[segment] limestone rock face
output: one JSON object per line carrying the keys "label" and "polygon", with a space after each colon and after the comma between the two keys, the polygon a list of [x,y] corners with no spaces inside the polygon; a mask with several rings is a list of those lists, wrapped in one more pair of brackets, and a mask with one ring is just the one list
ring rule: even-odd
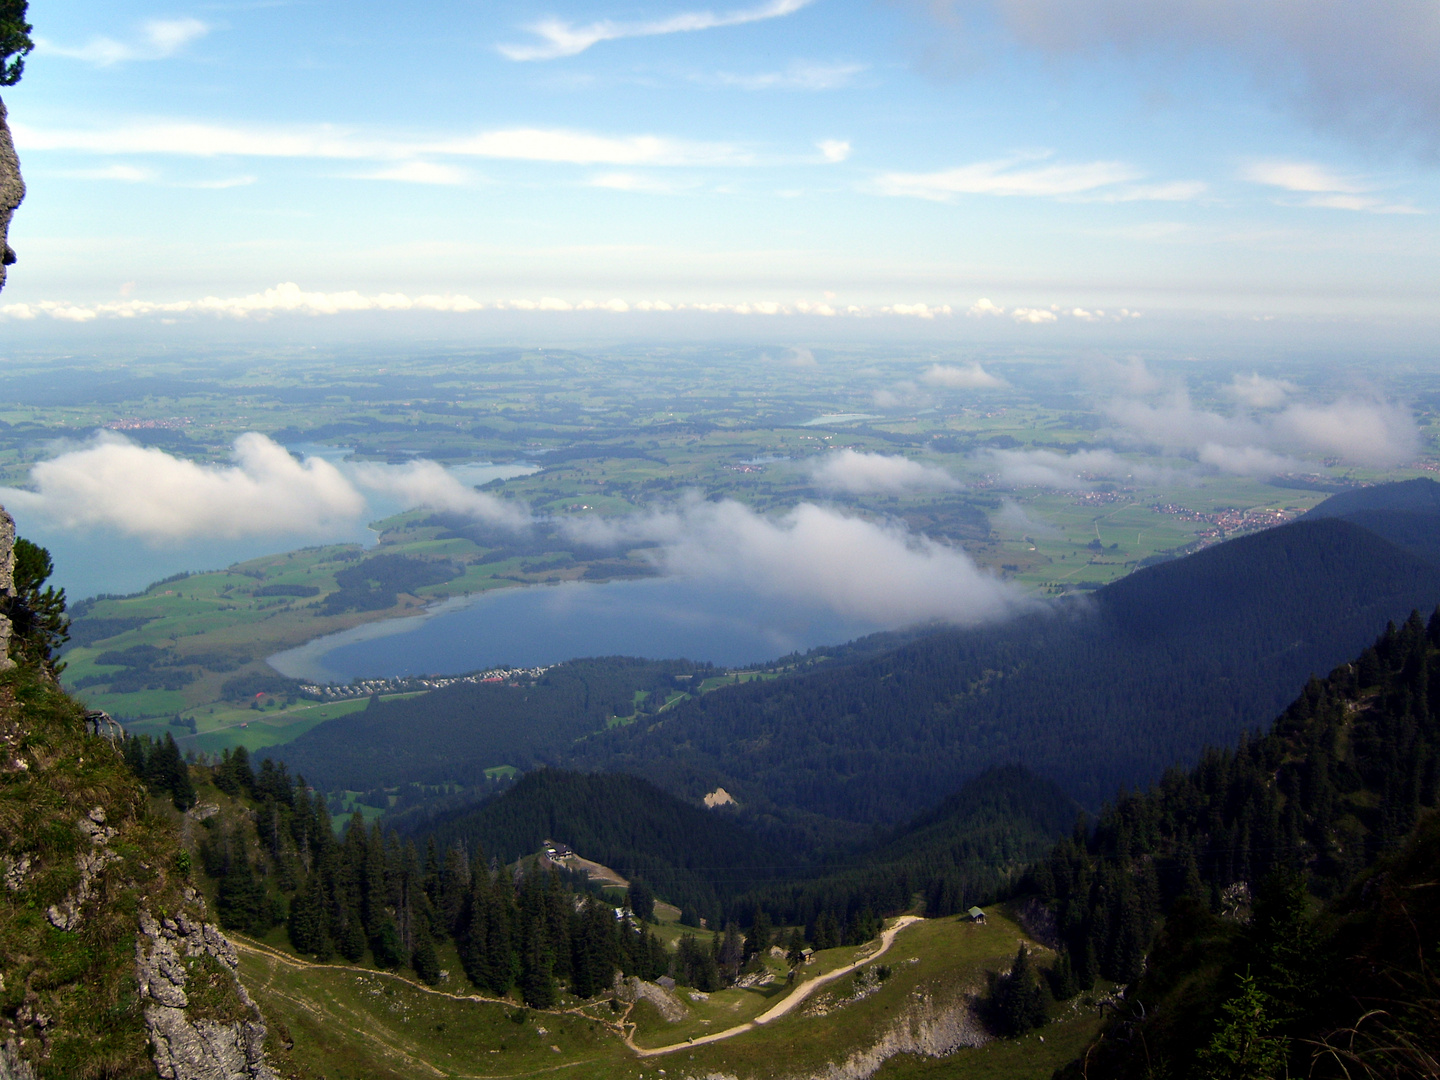
{"label": "limestone rock face", "polygon": [[[136,948],[136,974],[158,1075],[165,1080],[278,1080],[263,1051],[267,1030],[258,1008],[234,974],[238,961],[232,945],[213,925],[181,913],[156,920],[150,912],[141,910]],[[230,980],[246,1016],[191,1016],[191,994],[186,990],[197,959],[211,959]],[[193,904],[203,903],[197,893],[189,897]]]}
{"label": "limestone rock face", "polygon": [[8,243],[8,229],[14,210],[19,206],[25,195],[25,187],[20,171],[18,160],[6,119],[7,115],[4,104],[0,101],[0,290],[4,287],[8,266],[16,261],[15,253]]}
{"label": "limestone rock face", "polygon": [[18,1049],[13,1041],[8,1041],[0,1045],[0,1080],[35,1080],[35,1076],[32,1066],[20,1058]]}

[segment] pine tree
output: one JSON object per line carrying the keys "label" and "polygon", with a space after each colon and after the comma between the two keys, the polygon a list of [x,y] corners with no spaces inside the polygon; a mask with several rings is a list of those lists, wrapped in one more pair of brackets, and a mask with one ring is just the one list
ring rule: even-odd
{"label": "pine tree", "polygon": [[1045,1023],[1047,1019],[1047,992],[1023,942],[1019,948],[1009,973],[998,980],[992,1002],[992,1012],[995,1024],[1002,1035],[1018,1036]]}
{"label": "pine tree", "polygon": [[1222,1015],[1217,1030],[1199,1056],[1200,1073],[1211,1080],[1271,1080],[1284,1074],[1287,1053],[1285,1040],[1272,1034],[1277,1022],[1269,1015],[1267,1000],[1248,970],[1239,979],[1239,991],[1222,1006]]}
{"label": "pine tree", "polygon": [[440,965],[433,941],[428,931],[421,931],[417,936],[417,942],[411,956],[411,965],[419,978],[431,986],[440,982]]}

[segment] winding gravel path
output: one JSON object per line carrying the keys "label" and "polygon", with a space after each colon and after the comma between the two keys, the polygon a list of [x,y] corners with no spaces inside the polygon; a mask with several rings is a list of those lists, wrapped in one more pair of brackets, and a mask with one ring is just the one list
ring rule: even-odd
{"label": "winding gravel path", "polygon": [[725,1030],[683,1042],[649,1049],[637,1046],[633,1041],[633,1029],[626,1037],[626,1043],[639,1057],[649,1057],[667,1054],[728,1039],[766,1024],[787,1014],[802,1003],[818,989],[877,959],[889,949],[899,931],[922,920],[919,916],[901,916],[894,924],[882,932],[879,948],[845,966],[804,982],[782,1000],[752,1020]]}

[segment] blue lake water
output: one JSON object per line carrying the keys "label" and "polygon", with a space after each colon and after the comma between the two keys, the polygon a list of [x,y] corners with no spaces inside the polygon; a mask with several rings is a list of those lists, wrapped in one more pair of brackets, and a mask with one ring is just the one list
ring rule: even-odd
{"label": "blue lake water", "polygon": [[849,640],[881,627],[839,617],[828,611],[767,602],[747,594],[678,578],[602,583],[574,583],[506,589],[446,602],[419,616],[373,623],[313,641],[269,658],[270,665],[289,677],[322,682],[347,682],[354,678],[456,673],[502,665],[543,665],[585,656],[626,655],[653,658],[683,658],[734,666],[776,658],[797,650]]}

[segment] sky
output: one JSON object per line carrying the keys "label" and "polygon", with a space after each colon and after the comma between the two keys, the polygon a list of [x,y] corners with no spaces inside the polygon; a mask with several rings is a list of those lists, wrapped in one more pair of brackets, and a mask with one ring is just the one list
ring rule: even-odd
{"label": "sky", "polygon": [[117,3],[31,1],[36,46],[21,84],[4,94],[30,192],[10,235],[21,258],[0,301],[0,318],[18,330],[92,323],[344,318],[360,311],[433,316],[468,327],[516,310],[616,334],[709,314],[771,325],[833,325],[865,338],[917,324],[952,334],[1103,333],[1143,319],[1280,320],[1316,327],[1338,320],[1392,327],[1428,343],[1440,312],[1440,4],[1429,0],[758,0],[570,0],[402,5],[368,2]]}

